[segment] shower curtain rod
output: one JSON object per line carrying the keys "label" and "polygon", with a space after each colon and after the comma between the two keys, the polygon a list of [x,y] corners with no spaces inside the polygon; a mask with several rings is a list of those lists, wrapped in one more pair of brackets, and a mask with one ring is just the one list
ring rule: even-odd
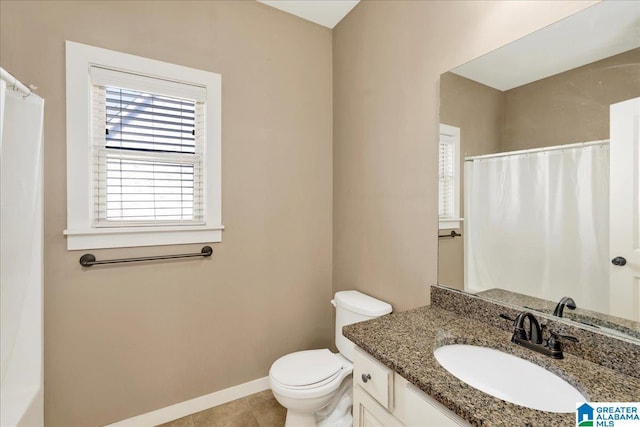
{"label": "shower curtain rod", "polygon": [[609,144],[609,140],[600,140],[596,141],[584,142],[561,145],[546,147],[522,150],[505,152],[492,154],[473,156],[465,157],[465,161],[472,161],[476,160],[511,156],[542,152],[554,151],[568,149],[580,148],[584,147]]}
{"label": "shower curtain rod", "polygon": [[26,97],[32,94],[32,90],[19,81],[17,78],[5,70],[4,68],[0,67],[0,78],[6,82],[8,87],[10,87],[19,92]]}

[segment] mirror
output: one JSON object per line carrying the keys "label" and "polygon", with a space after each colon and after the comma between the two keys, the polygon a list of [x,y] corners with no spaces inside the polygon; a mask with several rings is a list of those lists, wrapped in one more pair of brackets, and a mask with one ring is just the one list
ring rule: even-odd
{"label": "mirror", "polygon": [[[640,340],[640,273],[635,273],[633,297],[623,297],[610,282],[611,267],[609,222],[610,218],[609,191],[610,105],[640,97],[640,5],[636,2],[604,1],[441,75],[440,88],[440,225],[438,282],[443,285],[547,314],[553,313],[562,297],[571,297],[578,308],[565,303],[562,317],[612,334]],[[636,219],[628,234],[640,242],[640,228]],[[630,301],[633,309],[618,309]]]}

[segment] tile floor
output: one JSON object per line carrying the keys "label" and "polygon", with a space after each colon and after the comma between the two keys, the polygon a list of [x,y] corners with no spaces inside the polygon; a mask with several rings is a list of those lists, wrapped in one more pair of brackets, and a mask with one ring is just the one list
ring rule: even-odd
{"label": "tile floor", "polygon": [[280,427],[284,426],[286,413],[286,409],[277,402],[270,390],[265,391],[258,393],[200,412],[184,417],[162,425],[157,427]]}

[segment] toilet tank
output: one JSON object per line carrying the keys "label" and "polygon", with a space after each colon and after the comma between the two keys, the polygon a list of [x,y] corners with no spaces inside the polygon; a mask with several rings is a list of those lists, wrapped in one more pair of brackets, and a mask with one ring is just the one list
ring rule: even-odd
{"label": "toilet tank", "polygon": [[349,340],[342,335],[342,327],[351,324],[375,318],[390,313],[392,309],[391,305],[387,303],[354,290],[337,292],[332,302],[336,309],[336,322],[335,337],[336,345],[341,354],[349,360],[352,360],[353,354],[354,343]]}

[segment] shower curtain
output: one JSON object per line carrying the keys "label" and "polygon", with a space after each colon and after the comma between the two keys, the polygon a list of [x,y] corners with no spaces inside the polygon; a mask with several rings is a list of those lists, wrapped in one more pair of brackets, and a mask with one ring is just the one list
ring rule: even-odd
{"label": "shower curtain", "polygon": [[563,296],[572,296],[580,307],[607,313],[609,293],[608,287],[609,167],[609,150],[607,142],[593,144],[580,144],[542,151],[516,152],[512,155],[481,158],[465,161],[465,291],[474,292],[495,288],[505,289],[557,302]]}
{"label": "shower curtain", "polygon": [[44,100],[35,94],[26,95],[7,86],[5,80],[0,80],[0,313],[0,426],[43,426],[43,319],[42,315],[43,277],[43,194],[42,169],[43,154],[42,133]]}

